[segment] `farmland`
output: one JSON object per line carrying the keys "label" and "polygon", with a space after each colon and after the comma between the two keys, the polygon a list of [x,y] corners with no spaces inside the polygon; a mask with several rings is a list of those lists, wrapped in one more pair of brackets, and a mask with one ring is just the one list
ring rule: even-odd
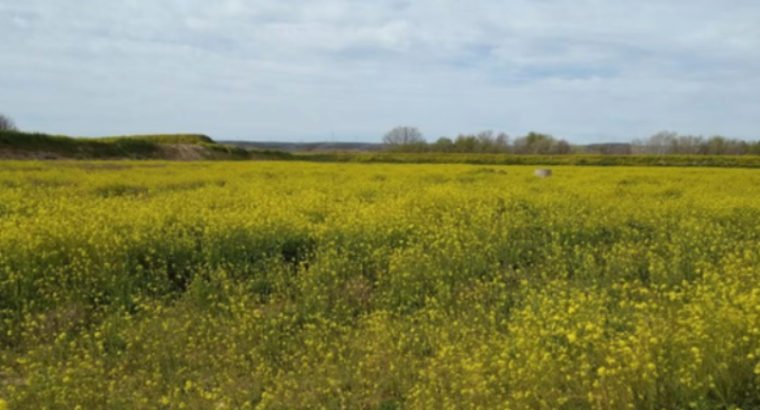
{"label": "farmland", "polygon": [[534,166],[285,162],[29,161],[0,163],[0,404],[11,408],[323,408],[698,409],[760,408],[760,173],[756,169],[554,166],[552,178],[534,178]]}

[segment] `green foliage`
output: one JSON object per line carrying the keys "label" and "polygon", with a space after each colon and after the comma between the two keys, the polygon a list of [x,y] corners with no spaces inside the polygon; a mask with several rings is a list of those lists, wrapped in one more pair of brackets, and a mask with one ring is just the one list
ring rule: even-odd
{"label": "green foliage", "polygon": [[435,153],[428,152],[414,153],[390,152],[354,153],[342,152],[340,153],[307,153],[295,155],[297,158],[308,161],[323,162],[387,163],[450,163],[508,165],[560,165],[583,166],[664,166],[687,167],[731,167],[754,168],[760,167],[760,156],[754,155],[739,156],[697,155],[594,155],[584,154],[562,155],[534,155]]}
{"label": "green foliage", "polygon": [[0,406],[11,408],[464,408],[565,409],[756,408],[760,406],[760,175],[752,169],[555,167],[552,178],[534,178],[532,166],[354,164],[289,162],[221,162],[185,163],[153,161],[49,162],[0,162]]}
{"label": "green foliage", "polygon": [[188,144],[197,145],[214,144],[215,142],[208,136],[200,134],[159,134],[155,135],[142,135],[120,136],[99,138],[95,140],[110,142],[126,140],[136,140],[150,142],[158,144]]}
{"label": "green foliage", "polygon": [[249,152],[241,148],[217,144],[208,136],[196,134],[143,135],[95,138],[74,138],[66,136],[57,136],[39,133],[30,133],[14,131],[1,131],[0,136],[0,150],[16,155],[41,158],[105,159],[114,158],[145,159],[171,158],[175,155],[181,157],[177,150],[165,149],[169,147],[192,147],[191,151],[196,155],[192,159],[248,159]]}

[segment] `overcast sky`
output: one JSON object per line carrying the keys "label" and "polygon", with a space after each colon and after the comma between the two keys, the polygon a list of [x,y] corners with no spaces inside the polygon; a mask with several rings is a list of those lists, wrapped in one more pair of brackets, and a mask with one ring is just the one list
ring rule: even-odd
{"label": "overcast sky", "polygon": [[488,129],[520,135],[534,129],[578,142],[625,141],[666,129],[687,133],[756,139],[760,137],[760,1],[756,0],[362,0],[172,0],[0,0],[0,112],[12,117],[21,129],[88,136],[179,131],[204,132],[218,139],[376,141],[393,125],[417,125],[428,139]]}

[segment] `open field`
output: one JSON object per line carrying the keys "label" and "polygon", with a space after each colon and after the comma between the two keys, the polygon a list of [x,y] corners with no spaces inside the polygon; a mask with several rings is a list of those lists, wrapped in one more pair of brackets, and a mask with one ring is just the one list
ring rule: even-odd
{"label": "open field", "polygon": [[284,408],[733,409],[760,408],[760,172],[753,169],[556,166],[552,178],[535,178],[532,166],[441,165],[278,162],[25,162],[0,162],[0,404],[15,408],[189,408],[193,409]]}
{"label": "open field", "polygon": [[653,166],[753,168],[760,168],[760,155],[655,155],[651,154],[631,155],[573,154],[549,155],[470,153],[440,153],[428,152],[414,153],[392,152],[318,152],[316,153],[299,153],[295,157],[306,161],[325,162],[388,163],[469,164],[492,165],[531,165],[574,166]]}

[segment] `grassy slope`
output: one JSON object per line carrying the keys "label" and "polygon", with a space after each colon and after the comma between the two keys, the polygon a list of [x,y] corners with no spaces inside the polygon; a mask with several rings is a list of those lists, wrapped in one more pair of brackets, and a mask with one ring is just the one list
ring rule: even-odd
{"label": "grassy slope", "polygon": [[44,159],[48,158],[95,159],[239,159],[279,157],[269,152],[254,152],[235,147],[218,144],[209,137],[201,134],[176,134],[124,136],[95,138],[76,138],[65,136],[13,131],[2,131],[0,135],[0,157]]}

